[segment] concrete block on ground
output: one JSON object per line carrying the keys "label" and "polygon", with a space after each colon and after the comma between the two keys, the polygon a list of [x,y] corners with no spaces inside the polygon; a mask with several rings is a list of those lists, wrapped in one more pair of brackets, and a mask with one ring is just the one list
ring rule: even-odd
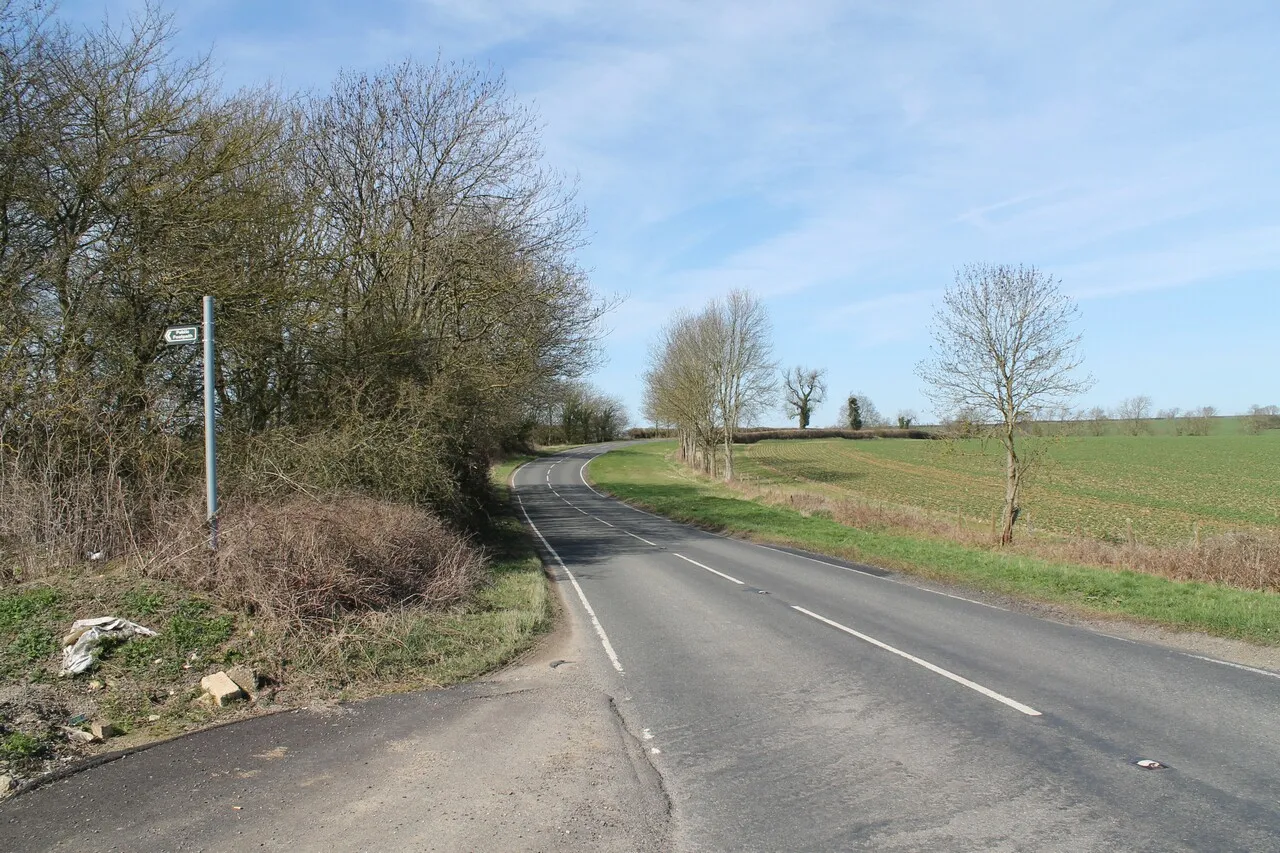
{"label": "concrete block on ground", "polygon": [[217,705],[222,706],[234,701],[246,699],[246,694],[228,675],[224,670],[202,678],[201,686]]}

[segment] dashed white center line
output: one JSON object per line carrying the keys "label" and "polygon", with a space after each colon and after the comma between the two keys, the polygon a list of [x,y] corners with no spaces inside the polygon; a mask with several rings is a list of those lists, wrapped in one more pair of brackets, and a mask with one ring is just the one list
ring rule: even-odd
{"label": "dashed white center line", "polygon": [[1028,716],[1042,716],[1041,712],[1035,709],[952,672],[825,617],[799,606],[793,605],[793,609],[839,630],[856,637],[877,647],[903,658],[1010,707]]}
{"label": "dashed white center line", "polygon": [[701,563],[678,553],[673,552],[673,556],[677,557],[698,567],[717,575],[738,585],[744,585],[744,582],[738,579]]}
{"label": "dashed white center line", "polygon": [[597,516],[592,516],[592,518],[605,525],[611,527],[616,527],[609,522],[602,519]]}
{"label": "dashed white center line", "polygon": [[625,534],[641,541],[651,546],[656,547],[661,547],[656,543],[628,531],[622,530]]}

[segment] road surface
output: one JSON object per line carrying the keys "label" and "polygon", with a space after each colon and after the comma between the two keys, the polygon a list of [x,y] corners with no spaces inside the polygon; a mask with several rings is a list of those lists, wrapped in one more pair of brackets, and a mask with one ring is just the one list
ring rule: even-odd
{"label": "road surface", "polygon": [[719,537],[632,509],[598,493],[587,484],[586,466],[599,449],[579,449],[529,464],[516,473],[516,494],[548,557],[571,582],[579,614],[596,636],[595,669],[662,777],[673,808],[673,842],[678,848],[713,850],[1280,850],[1280,676],[1046,620],[915,584],[899,576]]}
{"label": "road surface", "polygon": [[478,850],[615,851],[671,850],[1080,851],[1280,851],[1280,676],[1032,617],[886,573],[717,537],[634,510],[591,490],[583,468],[600,449],[581,449],[531,463],[516,474],[518,502],[535,528],[569,616],[536,658],[478,684],[261,718],[171,741],[0,803],[0,851]]}

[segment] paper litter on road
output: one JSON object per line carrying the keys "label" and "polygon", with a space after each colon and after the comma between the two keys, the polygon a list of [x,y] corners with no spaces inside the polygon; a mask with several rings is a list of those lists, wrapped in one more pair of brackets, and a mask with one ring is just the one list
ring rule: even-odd
{"label": "paper litter on road", "polygon": [[96,661],[96,654],[103,639],[109,637],[123,640],[136,636],[150,637],[156,635],[155,631],[127,620],[115,617],[98,617],[74,622],[68,635],[64,640],[63,662],[59,675],[63,676],[81,673],[90,668]]}

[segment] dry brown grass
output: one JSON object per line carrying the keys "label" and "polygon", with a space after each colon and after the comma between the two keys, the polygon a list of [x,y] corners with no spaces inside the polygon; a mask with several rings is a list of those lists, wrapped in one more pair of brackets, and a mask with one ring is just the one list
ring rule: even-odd
{"label": "dry brown grass", "polygon": [[357,496],[342,496],[318,500],[296,495],[273,503],[250,499],[228,507],[222,516],[219,550],[213,558],[188,548],[184,558],[157,561],[152,571],[165,574],[178,572],[189,586],[214,593],[224,605],[241,609],[277,624],[297,626],[338,619],[346,614],[414,605],[442,607],[464,599],[486,577],[484,552],[425,509]]}
{"label": "dry brown grass", "polygon": [[[1233,532],[1178,546],[1154,546],[1137,543],[1111,543],[1088,538],[1039,535],[1029,536],[1024,529],[1011,551],[1053,561],[1117,569],[1127,569],[1176,580],[1224,584],[1238,588],[1280,592],[1280,538],[1254,532]],[[927,536],[974,547],[999,548],[994,533],[969,519],[941,515],[907,507],[837,498],[797,489],[736,484],[732,487],[745,497],[815,515],[820,515],[850,527]]]}

